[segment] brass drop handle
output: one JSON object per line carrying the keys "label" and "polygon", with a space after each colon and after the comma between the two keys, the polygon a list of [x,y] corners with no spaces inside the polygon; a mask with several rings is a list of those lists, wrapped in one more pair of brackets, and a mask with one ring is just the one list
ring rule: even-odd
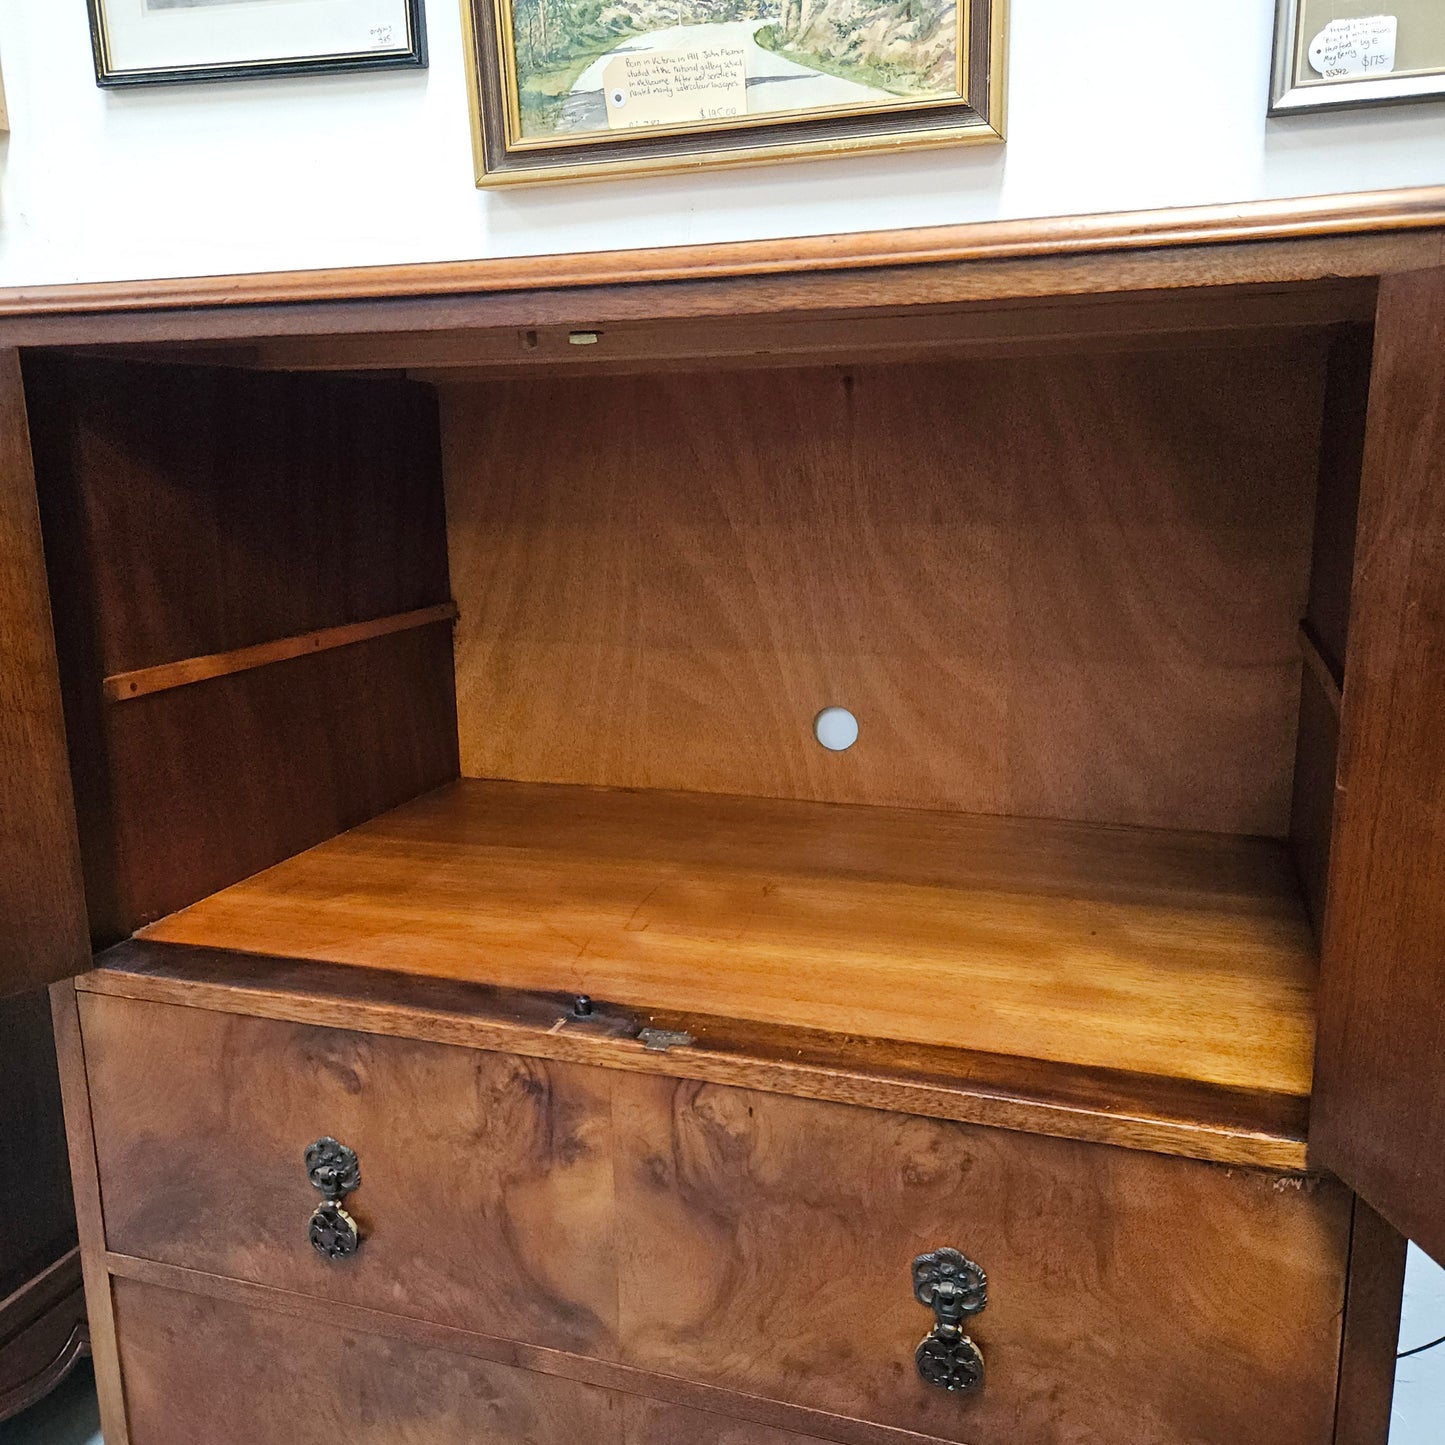
{"label": "brass drop handle", "polygon": [[911,1265],[916,1300],[934,1312],[936,1323],[914,1353],[919,1375],[928,1383],[950,1392],[969,1393],[981,1389],[984,1382],[984,1361],[979,1347],[962,1329],[967,1318],[981,1312],[987,1305],[987,1279],[983,1269],[956,1249],[944,1247],[917,1257]]}
{"label": "brass drop handle", "polygon": [[342,1206],[342,1199],[360,1186],[359,1160],[352,1149],[327,1136],[306,1147],[304,1158],[309,1182],[324,1195],[324,1202],[313,1211],[308,1228],[309,1241],[319,1254],[328,1259],[348,1258],[357,1252],[361,1239],[355,1220]]}

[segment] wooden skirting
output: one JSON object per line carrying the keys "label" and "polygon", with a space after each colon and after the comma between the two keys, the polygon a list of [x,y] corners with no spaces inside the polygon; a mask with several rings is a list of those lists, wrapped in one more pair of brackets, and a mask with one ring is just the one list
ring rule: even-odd
{"label": "wooden skirting", "polygon": [[113,675],[104,680],[103,691],[107,701],[120,702],[325,651],[445,621],[454,621],[459,614],[456,604],[451,602],[391,616],[328,628],[239,649],[181,660]]}

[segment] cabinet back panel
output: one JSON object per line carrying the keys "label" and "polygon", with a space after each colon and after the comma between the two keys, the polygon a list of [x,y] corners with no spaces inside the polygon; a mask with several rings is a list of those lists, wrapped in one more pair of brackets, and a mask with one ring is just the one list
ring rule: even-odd
{"label": "cabinet back panel", "polygon": [[[442,390],[452,583],[462,612],[456,656],[463,775],[971,810],[1273,835],[1287,832],[1299,688],[1297,624],[1305,604],[1323,392],[1323,355],[1314,344],[1248,350],[724,374],[489,382]],[[837,703],[859,716],[861,737],[850,751],[828,754],[812,737],[814,715]]]}

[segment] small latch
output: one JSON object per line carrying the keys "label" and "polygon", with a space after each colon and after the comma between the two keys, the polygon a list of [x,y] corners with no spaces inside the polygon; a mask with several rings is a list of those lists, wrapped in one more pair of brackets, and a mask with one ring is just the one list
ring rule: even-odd
{"label": "small latch", "polygon": [[643,1028],[637,1036],[647,1051],[666,1052],[672,1049],[690,1046],[696,1042],[694,1036],[687,1032],[662,1029]]}

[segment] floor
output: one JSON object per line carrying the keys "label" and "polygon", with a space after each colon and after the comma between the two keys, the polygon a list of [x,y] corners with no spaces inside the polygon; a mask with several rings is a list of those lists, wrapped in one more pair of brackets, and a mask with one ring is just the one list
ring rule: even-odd
{"label": "floor", "polygon": [[[49,1399],[25,1415],[0,1426],[0,1445],[103,1445],[99,1431],[93,1377],[86,1365]],[[1439,1445],[1445,1409],[1445,1350],[1445,1346],[1400,1362],[1390,1445]],[[1403,1351],[1445,1335],[1445,1272],[1412,1247],[1407,1279],[1400,1347]]]}

